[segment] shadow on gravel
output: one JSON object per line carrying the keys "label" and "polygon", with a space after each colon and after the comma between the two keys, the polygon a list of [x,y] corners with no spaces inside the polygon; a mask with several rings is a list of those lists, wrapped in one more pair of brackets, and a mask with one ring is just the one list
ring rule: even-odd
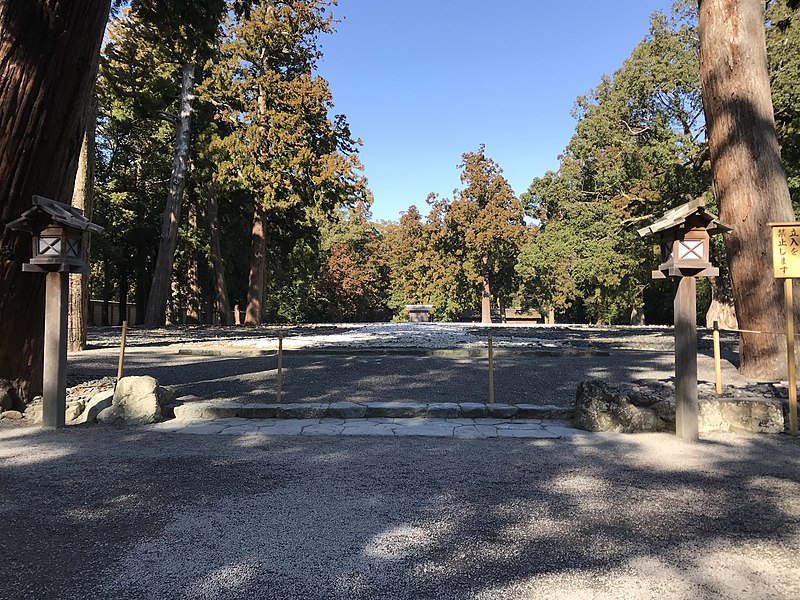
{"label": "shadow on gravel", "polygon": [[[316,355],[284,355],[283,402],[393,401],[404,402],[485,402],[488,398],[488,367],[486,358],[454,359],[450,358],[400,355],[326,355],[321,352]],[[497,402],[566,406],[573,404],[578,383],[591,378],[614,382],[642,379],[668,379],[672,377],[673,357],[671,353],[636,351],[617,351],[608,356],[500,356],[495,361],[495,390]],[[274,402],[278,359],[274,356],[226,358],[171,355],[130,354],[126,359],[125,375],[151,375],[170,388],[178,398],[207,400],[222,399],[246,402]],[[109,365],[87,364],[78,356],[70,362],[70,380],[76,383],[109,375]]]}
{"label": "shadow on gravel", "polygon": [[798,583],[795,552],[800,534],[800,444],[785,437],[734,439],[686,446],[672,436],[588,437],[566,441],[298,438],[193,436],[97,427],[38,434],[22,429],[0,429],[0,544],[5,572],[1,598],[328,598],[345,599],[410,598],[675,597],[714,598],[795,597]]}

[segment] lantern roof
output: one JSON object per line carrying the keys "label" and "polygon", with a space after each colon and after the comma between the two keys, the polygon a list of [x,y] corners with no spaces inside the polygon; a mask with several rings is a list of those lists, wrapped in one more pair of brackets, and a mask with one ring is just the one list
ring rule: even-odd
{"label": "lantern roof", "polygon": [[34,195],[32,201],[34,206],[25,212],[16,220],[9,222],[6,226],[12,230],[23,231],[33,234],[38,234],[44,226],[54,223],[81,231],[87,231],[93,233],[102,233],[105,229],[87,219],[81,209],[53,200],[40,196]]}
{"label": "lantern roof", "polygon": [[683,226],[692,217],[698,217],[704,222],[704,226],[709,235],[713,235],[725,233],[732,231],[732,227],[720,221],[718,217],[705,209],[705,200],[701,197],[669,210],[658,220],[650,225],[638,230],[638,234],[643,237],[659,234],[671,229],[677,229]]}

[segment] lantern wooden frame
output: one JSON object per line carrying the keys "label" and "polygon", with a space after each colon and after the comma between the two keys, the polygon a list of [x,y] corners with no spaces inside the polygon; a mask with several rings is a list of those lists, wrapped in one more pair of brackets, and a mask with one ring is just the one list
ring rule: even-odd
{"label": "lantern wooden frame", "polygon": [[23,264],[23,270],[30,272],[62,272],[88,274],[89,268],[82,255],[84,233],[102,233],[104,229],[88,220],[80,209],[39,196],[33,196],[33,206],[20,217],[6,225],[9,229],[29,232],[32,236],[32,256],[28,263]]}

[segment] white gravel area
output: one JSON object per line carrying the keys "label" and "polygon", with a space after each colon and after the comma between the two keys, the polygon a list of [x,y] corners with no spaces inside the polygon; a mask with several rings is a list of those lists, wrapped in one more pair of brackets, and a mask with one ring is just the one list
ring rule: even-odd
{"label": "white gravel area", "polygon": [[687,444],[669,435],[586,435],[572,438],[463,440],[421,437],[180,435],[143,428],[77,427],[53,433],[0,424],[0,546],[4,568],[0,598],[231,599],[445,599],[517,600],[535,598],[659,599],[795,599],[800,597],[800,443],[786,436],[708,436],[699,444]]}

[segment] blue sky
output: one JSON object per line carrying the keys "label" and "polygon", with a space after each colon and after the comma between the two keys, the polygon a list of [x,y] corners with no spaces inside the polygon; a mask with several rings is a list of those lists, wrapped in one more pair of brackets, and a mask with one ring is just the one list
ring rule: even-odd
{"label": "blue sky", "polygon": [[650,14],[657,9],[668,13],[672,0],[570,0],[559,2],[512,0],[494,3],[476,0],[340,0],[334,14],[344,18],[336,33],[321,40],[325,56],[318,71],[330,81],[337,113],[346,114],[354,136],[364,140],[361,156],[375,201],[372,208],[374,219],[395,219],[413,203],[426,215],[425,199],[430,191],[450,198],[454,188],[460,187],[458,165],[462,154],[486,144],[486,154],[499,163],[517,195],[525,191],[533,178],[558,167],[557,159],[574,131],[575,121],[570,115],[575,98],[596,86],[604,73],[612,74],[647,33]]}

